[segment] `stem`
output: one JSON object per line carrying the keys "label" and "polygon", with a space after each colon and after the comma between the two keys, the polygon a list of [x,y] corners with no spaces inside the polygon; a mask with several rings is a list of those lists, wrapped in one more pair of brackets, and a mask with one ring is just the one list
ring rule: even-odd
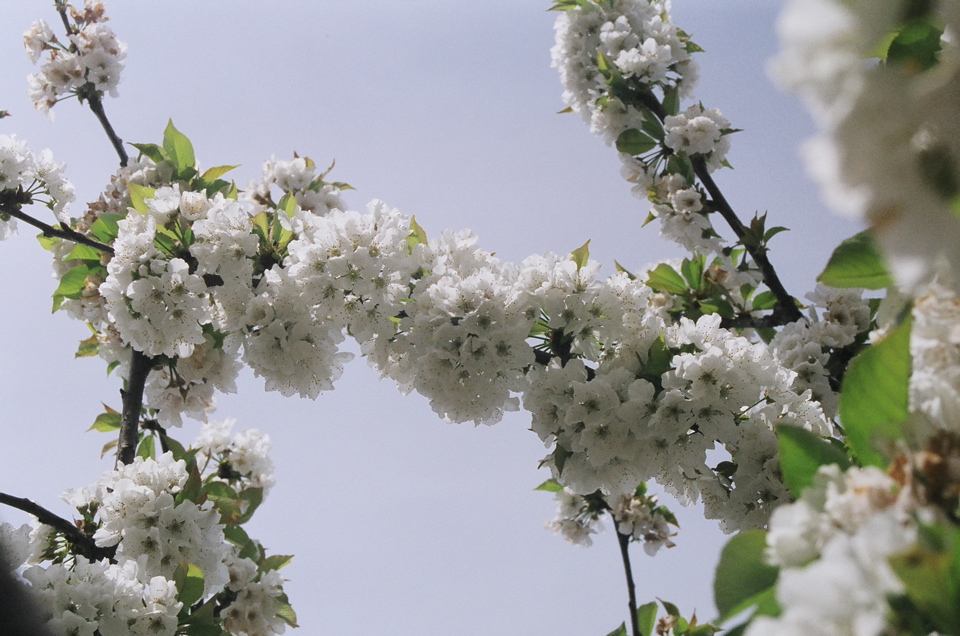
{"label": "stem", "polygon": [[635,588],[629,554],[629,544],[630,536],[619,533],[619,525],[616,520],[611,511],[611,517],[613,518],[614,528],[617,535],[623,564],[625,572],[628,592],[628,604],[630,613],[632,636],[641,636],[637,606]]}
{"label": "stem", "polygon": [[77,553],[91,561],[96,561],[106,558],[112,561],[115,553],[115,549],[97,547],[92,537],[85,534],[75,525],[69,521],[60,517],[32,501],[0,492],[0,503],[4,504],[32,515],[43,524],[50,526],[64,535],[69,542],[74,545]]}
{"label": "stem", "polygon": [[[793,322],[803,318],[794,300],[783,286],[773,266],[767,258],[763,248],[744,245],[748,252],[760,271],[764,282],[777,299],[777,305],[771,315],[767,317],[771,327]],[[717,210],[735,233],[738,239],[742,239],[745,234],[745,228],[713,179],[702,156],[689,156],[696,175],[710,195]],[[642,105],[653,113],[662,123],[668,115],[659,100],[648,88],[635,93]]]}
{"label": "stem", "polygon": [[121,389],[122,406],[121,425],[118,443],[116,466],[132,464],[135,456],[140,425],[140,417],[146,380],[152,367],[152,359],[140,351],[132,349],[130,369],[125,389]]}
{"label": "stem", "polygon": [[5,206],[0,206],[0,213],[16,218],[41,230],[44,236],[64,239],[88,246],[97,250],[113,255],[115,250],[110,246],[91,239],[84,235],[62,224],[60,229],[56,228],[28,215],[17,208],[12,208]]}
{"label": "stem", "polygon": [[113,128],[105,114],[102,101],[102,97],[97,91],[90,91],[86,98],[90,108],[96,116],[107,135],[119,157],[121,167],[126,167],[128,163],[129,158],[125,149],[122,141]]}
{"label": "stem", "polygon": [[[774,312],[780,318],[789,322],[799,320],[802,316],[793,299],[784,287],[771,263],[767,258],[764,248],[760,246],[750,246],[743,244],[761,272],[764,282],[777,299],[777,307]],[[709,194],[717,210],[735,233],[738,239],[742,239],[746,232],[742,223],[712,178],[702,156],[692,156],[690,158],[697,176]]]}

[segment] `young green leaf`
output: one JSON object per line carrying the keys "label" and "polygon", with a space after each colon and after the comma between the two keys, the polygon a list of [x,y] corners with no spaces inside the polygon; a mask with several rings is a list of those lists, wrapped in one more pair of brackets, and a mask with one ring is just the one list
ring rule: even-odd
{"label": "young green leaf", "polygon": [[60,307],[65,299],[79,299],[82,293],[90,270],[89,265],[81,263],[67,271],[61,279],[59,284],[53,295],[53,312],[56,312]]}
{"label": "young green leaf", "polygon": [[803,490],[812,484],[816,473],[821,465],[836,464],[842,469],[849,467],[851,462],[841,449],[813,433],[797,426],[783,425],[776,429],[779,445],[781,470],[785,484],[793,496],[799,498]]}
{"label": "young green leaf", "polygon": [[575,250],[571,254],[571,259],[576,263],[578,271],[584,267],[585,267],[589,259],[589,246],[590,240],[587,240],[583,245]]}
{"label": "young green leaf", "polygon": [[644,132],[634,129],[629,129],[620,134],[617,139],[615,144],[618,151],[631,155],[636,156],[645,154],[658,146],[658,142],[653,138]]}
{"label": "young green leaf", "polygon": [[154,438],[152,435],[144,435],[136,451],[136,456],[145,459],[156,458]]}
{"label": "young green leaf", "polygon": [[637,610],[637,615],[641,636],[653,636],[658,612],[657,602],[651,602],[640,606]]}
{"label": "young green leaf", "polygon": [[195,162],[194,150],[192,144],[186,136],[174,127],[171,118],[164,132],[163,147],[170,161],[175,167],[179,173],[191,168],[195,168]]}
{"label": "young green leaf", "polygon": [[775,586],[779,572],[777,568],[766,563],[763,556],[766,545],[766,530],[747,530],[728,541],[721,554],[714,581],[714,595],[715,603],[721,615],[721,620],[725,620],[759,603],[758,597]]}
{"label": "young green leaf", "polygon": [[625,623],[621,623],[619,627],[613,631],[607,634],[607,636],[628,636],[628,634]]}
{"label": "young green leaf", "polygon": [[555,480],[551,478],[545,481],[534,489],[540,491],[555,492],[559,492],[563,490],[563,486],[561,485]]}
{"label": "young green leaf", "polygon": [[145,215],[149,213],[149,208],[145,201],[154,198],[156,189],[139,185],[132,182],[128,182],[127,186],[133,208],[141,214]]}
{"label": "young green leaf", "polygon": [[824,271],[818,276],[817,281],[838,288],[854,288],[881,289],[892,286],[894,282],[885,265],[882,257],[868,232],[864,231],[844,241],[834,250]]}
{"label": "young green leaf", "polygon": [[95,430],[101,432],[113,432],[120,429],[121,425],[121,414],[111,409],[110,410],[97,416],[93,425],[87,430]]}
{"label": "young green leaf", "polygon": [[200,178],[208,182],[213,182],[225,174],[240,166],[238,165],[223,165],[209,168],[202,174]]}
{"label": "young green leaf", "polygon": [[417,244],[427,244],[428,242],[427,235],[425,231],[416,221],[413,215],[410,220],[410,233],[407,237],[407,243],[411,251]]}
{"label": "young green leaf", "polygon": [[839,413],[846,435],[846,441],[860,464],[885,468],[887,464],[885,456],[878,448],[878,443],[895,441],[903,438],[902,424],[906,421],[909,411],[909,382],[911,370],[910,342],[911,322],[909,318],[881,341],[863,350],[850,364],[844,377],[839,398]]}
{"label": "young green leaf", "polygon": [[202,570],[198,566],[183,561],[177,568],[174,573],[173,578],[176,583],[177,591],[177,600],[182,603],[186,607],[190,607],[202,598],[204,593],[204,575]]}
{"label": "young green leaf", "polygon": [[666,263],[662,263],[650,272],[646,284],[656,291],[677,294],[681,294],[687,292],[687,285],[683,277],[672,267]]}

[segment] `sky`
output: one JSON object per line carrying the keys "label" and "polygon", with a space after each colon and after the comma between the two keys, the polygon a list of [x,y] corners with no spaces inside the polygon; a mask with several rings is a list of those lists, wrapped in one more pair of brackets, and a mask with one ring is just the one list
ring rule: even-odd
{"label": "sky", "polygon": [[[655,223],[641,228],[649,205],[632,197],[615,153],[563,107],[558,76],[550,64],[554,17],[547,2],[504,0],[438,3],[425,0],[223,1],[107,2],[112,28],[129,47],[118,99],[105,99],[106,113],[125,142],[159,142],[168,118],[192,139],[200,165],[242,164],[234,173],[240,186],[259,175],[264,159],[307,155],[323,166],[337,160],[332,177],[357,187],[345,197],[354,210],[376,197],[416,218],[431,237],[446,229],[472,228],[481,246],[512,262],[540,252],[567,253],[591,239],[591,255],[612,275],[615,259],[630,270],[683,253],[658,238]],[[241,374],[237,394],[219,397],[216,418],[237,418],[236,429],[256,427],[273,439],[277,484],[247,530],[273,553],[294,554],[286,588],[305,634],[482,635],[605,635],[626,619],[626,592],[613,529],[599,535],[590,549],[568,544],[542,527],[554,514],[553,497],[533,489],[550,475],[536,467],[546,453],[522,411],[491,427],[442,423],[419,395],[404,396],[357,357],[333,390],[313,401],[268,394],[248,370]],[[735,168],[714,175],[743,220],[768,211],[769,223],[792,229],[774,239],[770,257],[792,295],[808,293],[834,246],[859,228],[826,210],[798,159],[798,146],[813,133],[810,121],[795,97],[779,92],[764,69],[777,47],[773,26],[780,4],[762,0],[674,0],[674,20],[704,48],[697,98],[708,108],[719,108],[737,129],[729,159]],[[86,430],[105,404],[119,408],[119,384],[98,359],[74,359],[75,346],[90,333],[83,324],[49,311],[56,280],[31,228],[21,225],[20,235],[0,245],[0,338],[0,491],[29,498],[68,518],[72,510],[58,499],[63,489],[90,484],[114,462],[98,455],[108,436]],[[74,215],[105,186],[118,161],[92,114],[73,100],[56,105],[54,123],[35,111],[24,93],[31,66],[22,48],[21,33],[38,17],[57,23],[50,0],[22,0],[5,5],[0,32],[0,107],[13,115],[0,121],[0,134],[15,133],[36,151],[50,147],[78,191]],[[726,537],[693,509],[678,511],[682,527],[674,548],[651,558],[633,549],[639,602],[665,598],[705,619],[712,617],[712,571]],[[190,421],[172,435],[191,442],[200,425]],[[0,520],[23,523],[25,514],[0,508]]]}

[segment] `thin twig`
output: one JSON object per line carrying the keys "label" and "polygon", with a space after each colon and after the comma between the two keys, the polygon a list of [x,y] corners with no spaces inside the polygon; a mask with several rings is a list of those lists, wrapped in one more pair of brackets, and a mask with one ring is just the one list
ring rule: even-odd
{"label": "thin twig", "polygon": [[135,349],[132,350],[130,368],[125,389],[121,389],[122,406],[121,425],[118,444],[116,466],[132,464],[135,456],[140,426],[140,417],[146,380],[152,367],[153,359],[142,352]]}
{"label": "thin twig", "polygon": [[105,253],[114,254],[114,249],[110,246],[94,240],[62,224],[60,229],[47,224],[27,214],[16,208],[12,208],[7,206],[0,206],[0,213],[16,218],[41,230],[44,236],[60,238],[84,245]]}
{"label": "thin twig", "polygon": [[49,526],[62,533],[75,548],[77,553],[91,561],[98,561],[105,558],[112,561],[115,554],[115,548],[103,548],[96,545],[93,538],[83,533],[77,526],[28,499],[14,496],[0,492],[0,503],[10,506],[32,515],[41,523]]}
{"label": "thin twig", "polygon": [[91,109],[98,119],[119,157],[121,166],[126,168],[129,158],[122,141],[113,128],[106,115],[103,106],[101,94],[97,91],[93,90],[89,94],[85,95],[87,101]]}
{"label": "thin twig", "polygon": [[623,564],[625,572],[628,591],[628,603],[631,620],[632,636],[641,636],[637,606],[635,587],[629,555],[629,544],[630,536],[620,533],[619,526],[616,519],[611,511],[611,518],[613,519],[614,529],[618,539]]}

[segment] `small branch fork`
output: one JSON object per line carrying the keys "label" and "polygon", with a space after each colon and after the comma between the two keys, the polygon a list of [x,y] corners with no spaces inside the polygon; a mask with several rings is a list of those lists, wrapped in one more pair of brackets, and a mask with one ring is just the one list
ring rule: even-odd
{"label": "small branch fork", "polygon": [[98,561],[105,558],[113,561],[115,553],[115,548],[103,548],[96,546],[93,538],[85,534],[75,525],[69,521],[60,517],[32,501],[0,492],[0,503],[4,504],[32,515],[41,523],[49,526],[62,533],[65,537],[75,548],[77,553],[91,561]]}

